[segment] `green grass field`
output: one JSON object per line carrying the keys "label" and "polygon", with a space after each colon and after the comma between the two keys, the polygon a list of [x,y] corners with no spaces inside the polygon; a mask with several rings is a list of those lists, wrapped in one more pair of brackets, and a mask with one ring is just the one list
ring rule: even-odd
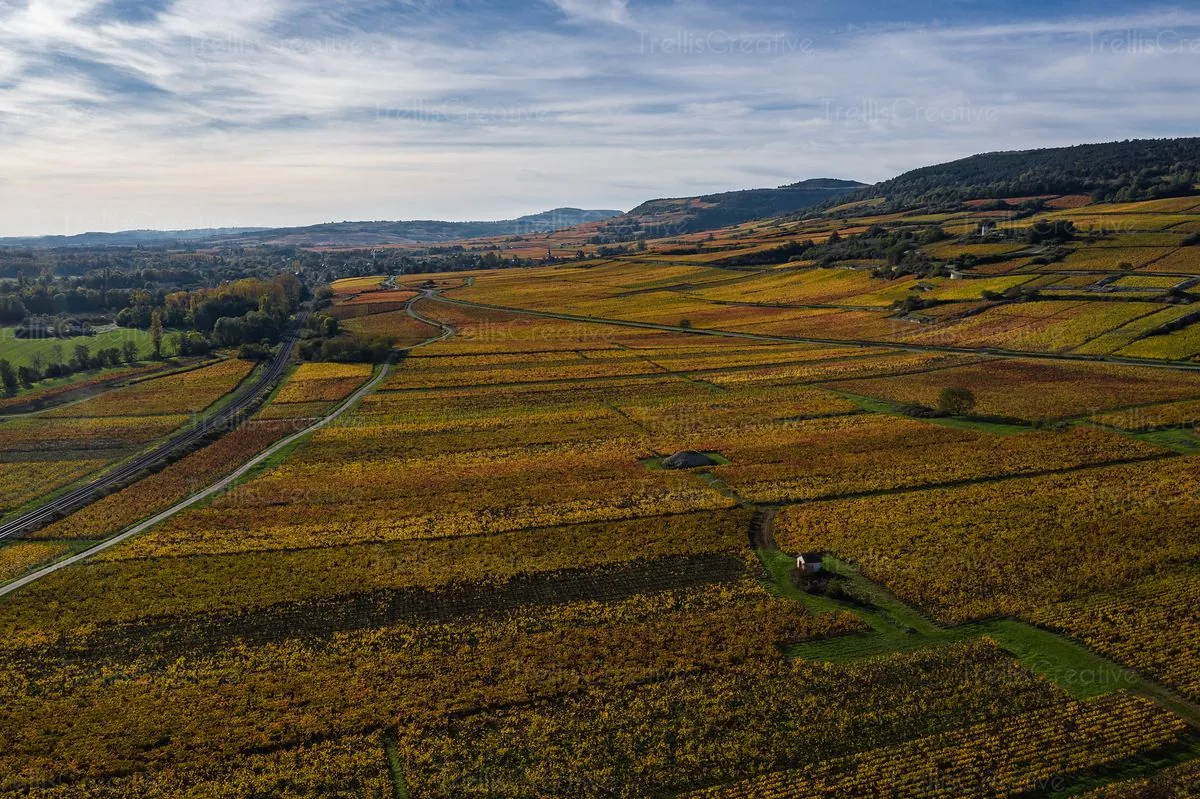
{"label": "green grass field", "polygon": [[0,329],[0,359],[6,359],[15,367],[31,365],[36,355],[41,355],[44,366],[55,361],[55,346],[61,346],[63,362],[69,361],[77,344],[87,346],[93,355],[99,350],[112,347],[122,348],[126,341],[133,341],[138,347],[140,356],[148,356],[151,350],[148,333],[142,330],[127,328],[109,328],[90,336],[61,339],[24,339],[15,337],[13,328]]}

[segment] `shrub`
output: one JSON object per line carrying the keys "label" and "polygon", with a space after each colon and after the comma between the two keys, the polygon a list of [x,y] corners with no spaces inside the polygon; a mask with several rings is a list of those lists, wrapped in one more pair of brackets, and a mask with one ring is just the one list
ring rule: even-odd
{"label": "shrub", "polygon": [[965,416],[973,410],[976,404],[976,400],[972,392],[968,389],[960,387],[949,387],[941,393],[938,406],[940,411],[951,416]]}

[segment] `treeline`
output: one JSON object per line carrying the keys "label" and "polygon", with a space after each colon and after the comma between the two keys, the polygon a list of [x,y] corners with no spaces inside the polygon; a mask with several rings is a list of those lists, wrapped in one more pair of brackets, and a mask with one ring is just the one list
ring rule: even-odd
{"label": "treeline", "polygon": [[66,314],[115,314],[131,306],[164,305],[166,296],[181,291],[211,290],[244,279],[270,280],[283,269],[303,276],[312,285],[328,283],[339,278],[376,274],[414,275],[436,272],[519,267],[566,260],[558,257],[522,258],[496,251],[471,251],[460,245],[435,245],[421,249],[373,248],[317,252],[290,246],[263,246],[259,247],[227,246],[220,249],[197,251],[120,247],[41,249],[0,248],[0,324],[18,324],[27,317]]}
{"label": "treeline", "polygon": [[66,278],[73,279],[75,285],[99,290],[145,288],[161,286],[194,287],[247,277],[268,278],[297,257],[298,249],[289,247],[264,247],[260,248],[228,247],[209,250],[181,249],[166,247],[93,246],[46,249],[0,247],[0,279],[21,280],[36,282]]}
{"label": "treeline", "polygon": [[880,198],[888,200],[884,210],[923,207],[938,210],[951,210],[972,199],[1012,198],[1046,195],[1086,194],[1099,202],[1128,202],[1197,194],[1196,186],[1200,181],[1200,138],[1164,140],[1137,140],[1051,149],[982,154],[940,165],[921,168],[876,185],[853,192],[837,201],[843,203]]}
{"label": "treeline", "polygon": [[10,283],[0,285],[0,324],[16,325],[31,317],[40,316],[102,314],[117,312],[129,304],[129,292],[120,290],[101,291],[77,286],[69,287],[56,282],[32,284]]}

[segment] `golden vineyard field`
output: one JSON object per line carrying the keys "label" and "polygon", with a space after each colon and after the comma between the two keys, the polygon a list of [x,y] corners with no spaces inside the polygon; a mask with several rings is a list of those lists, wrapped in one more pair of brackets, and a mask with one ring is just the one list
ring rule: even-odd
{"label": "golden vineyard field", "polygon": [[[1187,315],[1165,297],[1179,283],[1163,264],[1192,265],[1176,226],[1200,220],[1176,202],[1122,211],[1135,229],[1072,244],[1059,262],[1038,264],[1026,245],[951,239],[928,245],[936,256],[986,258],[969,277],[878,277],[871,259],[830,269],[808,260],[749,267],[721,260],[894,223],[924,226],[932,221],[865,210],[721,231],[630,254],[577,260],[537,268],[337,280],[329,301],[345,330],[394,336],[400,351],[388,364],[304,363],[289,371],[264,405],[185,456],[0,550],[0,581],[12,580],[122,532],[254,462],[237,480],[147,530],[0,598],[0,799],[183,797],[397,799],[935,797],[939,798],[1191,796],[1199,747],[1200,441],[1193,421],[1200,397],[1192,327],[1155,332]],[[245,381],[254,364],[222,353],[210,362],[0,421],[0,507],[5,513],[115,464],[171,433]],[[1075,198],[1041,214],[1099,225],[1105,215]],[[935,215],[968,238],[986,210]],[[821,577],[796,575],[798,553],[824,555]],[[669,469],[674,453],[708,456],[704,466]],[[966,389],[973,405],[946,409],[946,389]],[[298,431],[310,431],[268,459],[259,455]],[[895,306],[914,294],[932,300],[928,308]]]}

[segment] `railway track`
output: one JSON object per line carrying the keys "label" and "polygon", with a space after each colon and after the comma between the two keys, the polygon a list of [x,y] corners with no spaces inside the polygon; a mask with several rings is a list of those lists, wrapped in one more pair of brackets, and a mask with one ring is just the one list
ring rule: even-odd
{"label": "railway track", "polygon": [[286,371],[292,350],[300,335],[305,315],[301,315],[291,332],[259,375],[236,389],[227,403],[154,448],[83,485],[57,497],[38,507],[0,525],[0,541],[17,538],[40,527],[49,522],[75,512],[143,475],[146,471],[169,463],[188,452],[197,444],[214,433],[227,430],[238,423],[247,409],[271,391]]}
{"label": "railway track", "polygon": [[441,329],[441,333],[420,343],[398,350],[389,361],[375,376],[329,413],[303,429],[277,442],[244,463],[231,473],[177,503],[170,508],[140,522],[112,537],[104,540],[83,551],[0,586],[0,598],[60,570],[72,566],[147,530],[213,495],[234,485],[254,469],[288,447],[316,431],[334,422],[385,381],[391,373],[396,355],[436,343],[457,334],[452,326],[423,317],[413,307],[418,297],[407,304],[407,312],[415,318]]}

